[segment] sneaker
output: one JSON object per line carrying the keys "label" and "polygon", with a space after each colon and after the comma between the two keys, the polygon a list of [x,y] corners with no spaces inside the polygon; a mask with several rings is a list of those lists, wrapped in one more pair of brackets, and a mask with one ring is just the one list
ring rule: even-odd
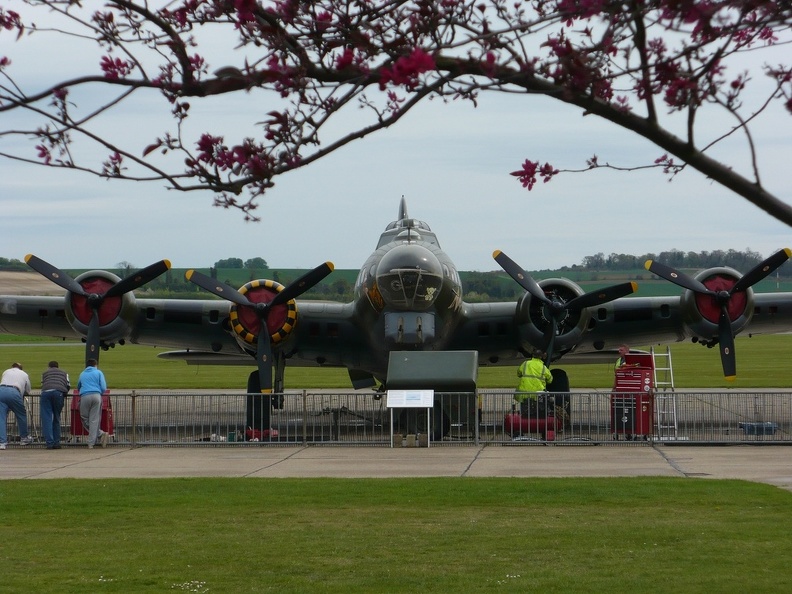
{"label": "sneaker", "polygon": [[0,450],[5,450],[6,448],[6,443],[0,443]]}
{"label": "sneaker", "polygon": [[101,435],[100,440],[100,444],[102,448],[105,448],[107,445],[109,435],[108,432],[103,432]]}
{"label": "sneaker", "polygon": [[28,445],[33,444],[34,440],[32,436],[28,436],[20,439],[20,444],[23,445]]}

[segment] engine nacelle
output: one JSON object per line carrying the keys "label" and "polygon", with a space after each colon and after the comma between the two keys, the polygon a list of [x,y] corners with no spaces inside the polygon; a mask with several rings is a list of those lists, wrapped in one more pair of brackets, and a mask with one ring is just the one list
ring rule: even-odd
{"label": "engine nacelle", "polygon": [[[253,307],[233,304],[229,315],[231,327],[240,346],[250,352],[251,346],[255,347],[261,326],[261,319]],[[271,342],[273,346],[282,342],[292,333],[297,321],[297,309],[295,300],[291,299],[281,304],[277,304],[270,309],[266,319]],[[249,282],[240,288],[239,292],[252,302],[265,304],[271,302],[285,287],[279,283],[271,280],[262,279]]]}
{"label": "engine nacelle", "polygon": [[[99,335],[101,343],[105,346],[112,346],[127,339],[131,334],[137,314],[134,295],[130,292],[123,295],[105,298],[98,310],[99,322]],[[65,314],[68,322],[75,331],[83,337],[87,336],[93,310],[88,304],[88,298],[68,292],[66,296]],[[75,278],[87,294],[103,294],[111,287],[117,284],[121,279],[113,273],[100,270],[92,270],[84,273]]]}
{"label": "engine nacelle", "polygon": [[[547,310],[547,305],[531,297],[530,293],[526,293],[518,300],[517,311],[517,317],[523,346],[526,350],[543,348],[545,342],[544,335],[546,329],[550,323]],[[557,328],[558,332],[554,342],[554,352],[557,356],[569,350],[579,343],[592,315],[585,309],[580,311],[566,311],[563,318],[558,321]],[[567,279],[546,279],[538,283],[547,297],[551,300],[566,303],[585,293],[577,284]]]}
{"label": "engine nacelle", "polygon": [[[696,341],[707,343],[718,337],[718,325],[721,309],[714,297],[704,294],[699,294],[689,290],[685,290],[680,300],[682,319],[686,327],[686,333]],[[733,334],[737,335],[751,320],[754,310],[754,294],[753,289],[749,288],[744,291],[737,292],[732,295],[727,308]],[[738,271],[727,267],[718,267],[702,271],[694,278],[713,292],[729,291],[742,276]]]}

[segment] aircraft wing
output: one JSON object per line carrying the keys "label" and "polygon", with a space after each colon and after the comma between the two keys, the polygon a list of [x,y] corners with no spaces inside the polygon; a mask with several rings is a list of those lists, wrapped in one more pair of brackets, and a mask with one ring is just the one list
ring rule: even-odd
{"label": "aircraft wing", "polygon": [[[581,316],[561,325],[557,334],[554,360],[565,362],[594,362],[612,359],[621,344],[644,346],[673,343],[691,339],[716,345],[719,329],[717,320],[706,319],[698,309],[695,299],[684,294],[680,296],[654,297],[624,297],[588,310]],[[481,366],[518,365],[534,343],[541,344],[545,329],[540,325],[547,322],[539,315],[531,316],[531,311],[522,302],[465,304],[462,319],[449,345],[449,350],[477,350]],[[792,293],[777,293],[752,294],[745,312],[734,321],[735,333],[758,334],[772,334],[792,331]]]}

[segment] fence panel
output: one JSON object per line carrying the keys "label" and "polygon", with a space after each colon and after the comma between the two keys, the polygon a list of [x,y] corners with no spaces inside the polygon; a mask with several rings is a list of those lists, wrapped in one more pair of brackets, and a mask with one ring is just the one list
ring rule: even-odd
{"label": "fence panel", "polygon": [[[465,445],[592,444],[637,445],[662,442],[701,444],[759,443],[792,444],[792,391],[681,391],[651,395],[637,392],[578,391],[551,395],[552,401],[530,416],[522,415],[512,390],[481,390],[476,393],[436,393],[434,407],[429,410],[429,436],[425,409],[388,409],[386,399],[371,392],[304,391],[273,395],[200,392],[120,392],[111,394],[113,422],[112,443],[136,446],[209,445],[213,446],[300,445],[369,445],[376,446],[403,445]],[[85,444],[85,436],[71,430],[74,412],[68,397],[61,418],[64,443]],[[38,395],[26,397],[30,432],[41,444]],[[8,415],[9,443],[20,440],[14,415]]]}

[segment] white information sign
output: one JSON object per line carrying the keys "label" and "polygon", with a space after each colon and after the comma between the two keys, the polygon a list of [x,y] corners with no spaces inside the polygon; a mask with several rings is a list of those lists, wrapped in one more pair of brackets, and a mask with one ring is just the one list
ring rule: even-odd
{"label": "white information sign", "polygon": [[[426,429],[427,439],[427,447],[429,447],[430,441],[430,411],[434,405],[434,390],[387,390],[387,406],[390,410],[390,423],[393,428],[393,410],[396,408],[425,408],[427,425]],[[393,433],[391,430],[391,447],[394,447],[393,438]]]}
{"label": "white information sign", "polygon": [[434,390],[387,390],[387,408],[432,408],[434,404]]}

